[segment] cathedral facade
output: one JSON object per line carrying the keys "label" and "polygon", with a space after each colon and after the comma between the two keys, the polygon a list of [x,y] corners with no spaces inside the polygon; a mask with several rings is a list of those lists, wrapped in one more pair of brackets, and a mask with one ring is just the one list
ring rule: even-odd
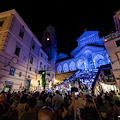
{"label": "cathedral facade", "polygon": [[99,38],[99,32],[97,31],[85,31],[77,40],[78,46],[70,53],[71,55],[70,57],[67,55],[63,53],[61,53],[58,55],[58,59],[56,59],[60,62],[56,62],[56,74],[58,74],[72,71],[81,70],[86,70],[95,69],[101,66],[102,65],[109,64],[110,62],[110,61],[108,57],[107,51],[106,51],[104,46],[103,43],[103,38]]}

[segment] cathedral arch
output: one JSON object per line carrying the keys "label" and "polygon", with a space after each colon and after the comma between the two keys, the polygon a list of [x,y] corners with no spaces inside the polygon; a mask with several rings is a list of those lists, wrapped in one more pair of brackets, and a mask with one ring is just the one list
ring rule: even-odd
{"label": "cathedral arch", "polygon": [[86,50],[84,53],[84,57],[86,58],[87,62],[87,69],[94,69],[95,68],[93,60],[93,55],[91,54],[93,54],[90,50]]}
{"label": "cathedral arch", "polygon": [[83,59],[79,59],[77,62],[77,68],[83,70],[85,70],[85,64]]}
{"label": "cathedral arch", "polygon": [[94,69],[95,68],[92,56],[93,55],[89,54],[87,55],[88,65],[89,70],[90,69]]}
{"label": "cathedral arch", "polygon": [[69,65],[70,71],[76,70],[76,66],[74,61],[71,61]]}
{"label": "cathedral arch", "polygon": [[105,61],[103,56],[99,54],[95,56],[93,60],[95,64],[95,67],[100,67],[101,65],[105,65]]}
{"label": "cathedral arch", "polygon": [[68,72],[69,70],[68,65],[69,64],[65,63],[63,65],[63,70],[64,72]]}
{"label": "cathedral arch", "polygon": [[63,66],[59,65],[57,67],[57,73],[61,73],[62,71],[62,67]]}

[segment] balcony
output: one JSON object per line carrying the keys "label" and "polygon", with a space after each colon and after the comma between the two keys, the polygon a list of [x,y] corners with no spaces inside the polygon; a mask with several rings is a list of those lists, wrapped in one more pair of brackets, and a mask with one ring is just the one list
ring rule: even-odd
{"label": "balcony", "polygon": [[103,38],[105,43],[107,41],[109,40],[116,39],[114,38],[120,37],[120,30],[118,31],[117,31],[108,35]]}

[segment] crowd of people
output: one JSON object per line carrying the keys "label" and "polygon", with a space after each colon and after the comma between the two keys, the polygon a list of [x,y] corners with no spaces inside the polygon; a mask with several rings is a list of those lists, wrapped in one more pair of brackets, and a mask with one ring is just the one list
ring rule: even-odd
{"label": "crowd of people", "polygon": [[120,116],[120,102],[119,98],[115,93],[115,91],[108,92],[104,93],[100,93],[100,94],[96,96],[93,94],[91,95],[79,93],[79,95],[75,95],[75,92],[72,92],[72,94],[65,93],[64,98],[62,95],[57,89],[55,93],[54,93],[42,91],[41,93],[37,91],[33,93],[34,92],[27,92],[29,93],[21,92],[14,92],[14,90],[11,94],[9,90],[7,93],[3,92],[0,93],[0,120],[118,120]]}

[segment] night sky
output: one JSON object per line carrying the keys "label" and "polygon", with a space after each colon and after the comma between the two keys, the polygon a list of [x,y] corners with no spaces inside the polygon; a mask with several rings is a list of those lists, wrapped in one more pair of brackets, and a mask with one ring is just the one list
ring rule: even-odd
{"label": "night sky", "polygon": [[106,0],[102,0],[90,1],[84,0],[84,2],[80,0],[39,0],[41,1],[35,0],[31,0],[27,1],[23,0],[4,0],[0,2],[0,12],[3,12],[8,10],[15,9],[31,30],[36,37],[41,41],[42,36],[43,32],[47,26],[51,24],[55,27],[56,31],[58,47],[58,54],[61,53],[69,54],[77,45],[76,39],[81,36],[84,32],[85,29],[89,31],[99,31],[99,36],[102,37],[107,35],[112,32],[110,31],[115,31],[115,28],[113,18],[114,12],[118,11],[120,8],[120,6],[118,2],[120,0],[112,0],[110,1]]}

